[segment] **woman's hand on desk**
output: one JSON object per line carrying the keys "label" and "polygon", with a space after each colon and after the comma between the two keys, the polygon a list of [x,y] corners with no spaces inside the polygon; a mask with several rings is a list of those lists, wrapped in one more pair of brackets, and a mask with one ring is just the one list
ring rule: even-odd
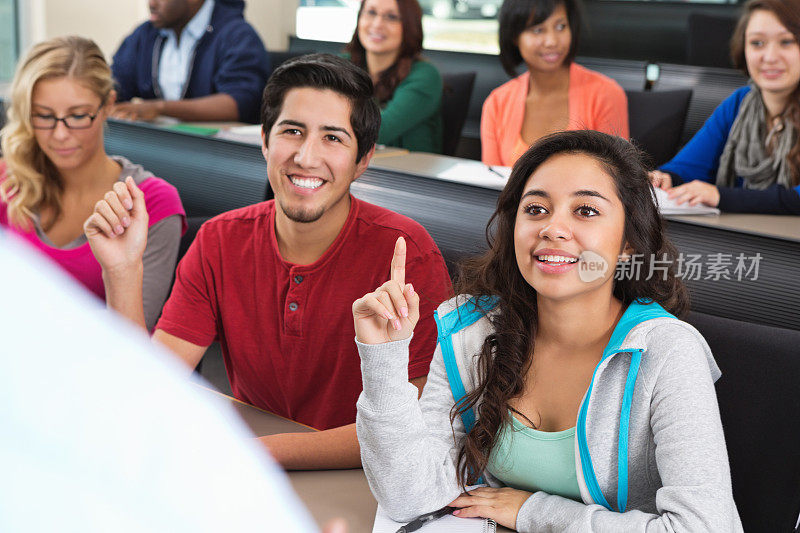
{"label": "woman's hand on desk", "polygon": [[680,204],[688,202],[690,206],[701,204],[713,207],[718,207],[720,200],[720,195],[719,190],[715,185],[699,180],[692,181],[675,187],[668,191],[669,198]]}
{"label": "woman's hand on desk", "polygon": [[132,177],[128,177],[125,182],[117,182],[109,192],[95,206],[94,213],[84,222],[84,231],[94,256],[100,264],[105,275],[127,271],[133,268],[141,268],[142,257],[146,246],[149,216],[147,212],[143,193],[135,183]]}
{"label": "woman's hand on desk", "polygon": [[507,487],[503,488],[481,487],[463,494],[448,505],[461,508],[452,513],[456,516],[463,518],[479,517],[492,519],[499,524],[510,529],[516,529],[517,516],[522,506],[532,493]]}
{"label": "woman's hand on desk", "polygon": [[406,242],[401,236],[396,243],[392,260],[390,280],[379,287],[374,291],[355,301],[352,308],[357,341],[367,344],[378,344],[405,339],[411,336],[419,318],[419,296],[415,293],[411,284],[405,284]]}
{"label": "woman's hand on desk", "polygon": [[650,179],[652,184],[656,188],[660,188],[664,190],[669,190],[672,186],[672,176],[668,173],[657,170],[653,170],[648,173]]}

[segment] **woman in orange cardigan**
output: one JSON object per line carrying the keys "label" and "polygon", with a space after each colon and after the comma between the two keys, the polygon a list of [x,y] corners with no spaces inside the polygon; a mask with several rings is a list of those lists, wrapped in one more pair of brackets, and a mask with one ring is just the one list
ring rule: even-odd
{"label": "woman in orange cardigan", "polygon": [[485,164],[511,166],[539,138],[552,132],[564,130],[590,129],[629,138],[627,99],[622,88],[612,79],[574,63],[581,23],[578,0],[505,0],[499,16],[500,60],[509,76],[516,76],[516,68],[523,60],[529,70],[494,90],[483,104],[481,123],[482,160]]}

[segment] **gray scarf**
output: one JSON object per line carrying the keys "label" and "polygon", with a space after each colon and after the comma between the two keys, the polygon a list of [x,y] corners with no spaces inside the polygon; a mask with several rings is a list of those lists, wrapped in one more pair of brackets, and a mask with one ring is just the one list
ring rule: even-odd
{"label": "gray scarf", "polygon": [[[737,177],[743,177],[743,188],[762,190],[777,183],[791,189],[791,172],[787,156],[797,139],[793,123],[785,118],[768,130],[766,122],[766,110],[758,88],[751,82],[751,91],[743,98],[736,118],[732,126],[720,160],[716,178],[716,186],[736,186]],[[768,156],[767,147],[772,142],[772,154]]]}

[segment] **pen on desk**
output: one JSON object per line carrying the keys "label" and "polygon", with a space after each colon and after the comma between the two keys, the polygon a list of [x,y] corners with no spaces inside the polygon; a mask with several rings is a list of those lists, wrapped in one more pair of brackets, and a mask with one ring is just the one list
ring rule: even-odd
{"label": "pen on desk", "polygon": [[396,533],[410,533],[417,530],[430,521],[436,520],[451,513],[458,508],[447,506],[433,512],[422,515],[414,520],[398,529]]}
{"label": "pen on desk", "polygon": [[506,176],[494,169],[491,165],[487,165],[488,170],[498,176],[504,179],[506,179]]}

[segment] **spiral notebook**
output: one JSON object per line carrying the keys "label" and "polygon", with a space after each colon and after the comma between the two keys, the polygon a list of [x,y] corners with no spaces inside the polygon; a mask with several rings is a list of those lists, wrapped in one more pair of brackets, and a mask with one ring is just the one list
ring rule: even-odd
{"label": "spiral notebook", "polygon": [[[482,518],[461,518],[451,515],[449,515],[428,523],[419,529],[417,533],[496,533],[496,524],[494,520]],[[377,511],[373,529],[373,533],[395,533],[405,524],[392,521],[379,504]]]}

